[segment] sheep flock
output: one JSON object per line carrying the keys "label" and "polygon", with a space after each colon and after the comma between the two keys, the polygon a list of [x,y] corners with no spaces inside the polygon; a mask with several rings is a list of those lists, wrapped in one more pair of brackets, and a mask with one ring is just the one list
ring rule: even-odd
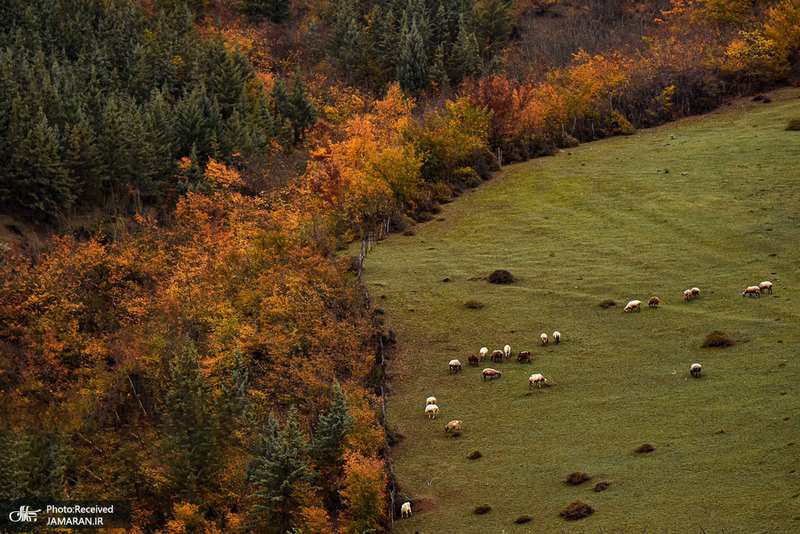
{"label": "sheep flock", "polygon": [[[482,347],[476,352],[468,356],[469,367],[479,367],[489,354],[493,364],[501,364],[512,359],[512,351],[510,343],[505,343],[501,349],[490,350],[487,345]],[[773,283],[769,281],[763,281],[756,285],[747,286],[741,296],[760,297],[762,293],[772,294],[773,288]],[[528,395],[534,395],[533,388],[539,390],[544,386],[549,387],[555,384],[548,381],[543,374],[538,372],[528,375]],[[439,415],[439,407],[437,397],[430,396],[426,398],[425,415],[432,420]],[[562,340],[562,334],[557,330],[550,335],[542,332],[539,337],[539,345],[546,348],[552,339],[553,345],[559,345]],[[502,378],[502,371],[491,367],[486,367],[481,371],[482,382],[493,381]],[[540,356],[527,348],[518,352],[515,358],[519,364],[532,364],[532,359]],[[463,421],[459,419],[453,419],[445,427],[445,434],[451,434],[455,437],[459,437],[462,429]],[[685,304],[700,297],[701,291],[697,286],[685,290],[683,294]],[[641,311],[642,300],[632,299],[623,307],[623,312]],[[694,378],[700,378],[703,365],[699,363],[693,363],[688,366],[689,374]],[[450,375],[456,375],[463,369],[458,359],[451,359],[448,364]],[[656,296],[651,296],[647,302],[650,309],[658,309],[662,299]],[[407,502],[402,505],[402,517],[409,517],[411,513],[411,502]]]}

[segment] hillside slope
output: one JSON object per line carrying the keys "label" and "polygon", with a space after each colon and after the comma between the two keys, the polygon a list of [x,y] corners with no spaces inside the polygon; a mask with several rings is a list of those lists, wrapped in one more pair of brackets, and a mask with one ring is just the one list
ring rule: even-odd
{"label": "hillside slope", "polygon": [[[618,532],[665,531],[786,532],[796,524],[800,474],[795,472],[800,436],[797,389],[800,304],[797,299],[800,226],[798,219],[800,138],[784,129],[789,118],[800,117],[800,91],[791,88],[772,95],[771,105],[740,101],[724,112],[562,151],[557,156],[508,167],[498,178],[445,207],[437,220],[417,227],[414,236],[393,235],[373,251],[366,263],[366,284],[398,340],[391,362],[389,422],[405,439],[393,449],[395,470],[404,493],[416,503],[414,516],[395,525],[399,532]],[[483,346],[500,349],[507,342],[514,351],[533,350],[533,366],[506,363],[467,368],[467,357]],[[576,498],[590,503],[598,512],[574,524],[559,518],[559,511]],[[698,349],[705,335],[715,329],[725,330],[739,342],[730,349]],[[661,296],[661,308],[623,315],[625,301]],[[775,282],[775,293],[756,299],[740,297],[744,287],[763,280]],[[519,280],[511,286],[489,285],[484,278],[495,269],[509,269]],[[553,386],[528,393],[527,376],[541,371]],[[539,333],[560,330],[565,338],[559,346],[539,347]],[[431,422],[422,412],[428,395],[437,396],[442,414]],[[566,485],[566,475],[577,470],[592,474],[592,481],[579,486]],[[445,436],[444,424],[455,418],[465,422],[459,439]],[[491,365],[504,372],[500,379],[483,383],[480,369]],[[464,365],[463,373],[449,377],[447,361],[458,357]],[[693,286],[701,287],[701,297],[685,304],[682,291]],[[697,360],[703,364],[702,378],[690,378],[689,365]],[[656,450],[641,456],[633,451],[647,441]],[[515,525],[514,520],[526,513],[534,518],[529,524]],[[612,483],[606,492],[591,490],[600,480]],[[487,515],[472,513],[479,504],[493,507]],[[468,299],[484,304],[479,310],[465,307]],[[484,454],[479,460],[466,459],[473,449]],[[618,306],[605,309],[598,305],[609,298]]]}

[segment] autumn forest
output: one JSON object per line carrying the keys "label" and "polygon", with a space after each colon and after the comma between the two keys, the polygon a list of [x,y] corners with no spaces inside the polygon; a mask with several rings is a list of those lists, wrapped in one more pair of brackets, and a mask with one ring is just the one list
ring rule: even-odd
{"label": "autumn forest", "polygon": [[393,437],[382,416],[380,344],[388,339],[358,278],[358,262],[343,249],[382,228],[398,233],[435,216],[439,206],[487,180],[501,165],[549,155],[560,149],[713,110],[731,98],[797,82],[800,71],[800,0],[189,0],[9,0],[0,2],[0,452],[0,498],[131,500],[133,532],[251,532],[323,534],[389,531],[391,479],[387,449]]}

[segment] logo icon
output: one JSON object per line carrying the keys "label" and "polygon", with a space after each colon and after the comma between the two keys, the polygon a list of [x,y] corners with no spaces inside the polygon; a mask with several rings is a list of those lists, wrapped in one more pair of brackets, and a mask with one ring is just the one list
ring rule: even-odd
{"label": "logo icon", "polygon": [[36,522],[38,519],[37,514],[41,512],[41,509],[37,510],[30,510],[30,506],[26,505],[22,505],[18,511],[13,511],[9,513],[9,519],[13,522]]}

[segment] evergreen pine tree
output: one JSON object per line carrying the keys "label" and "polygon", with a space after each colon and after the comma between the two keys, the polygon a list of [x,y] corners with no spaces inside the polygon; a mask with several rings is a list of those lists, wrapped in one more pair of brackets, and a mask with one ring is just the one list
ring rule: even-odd
{"label": "evergreen pine tree", "polygon": [[483,0],[475,5],[471,22],[479,42],[489,50],[495,52],[503,47],[511,35],[512,27],[511,4],[510,0]]}
{"label": "evergreen pine tree", "polygon": [[189,341],[184,349],[176,356],[171,365],[170,381],[165,396],[165,432],[168,437],[168,447],[172,458],[168,477],[170,485],[179,497],[186,500],[198,497],[212,482],[219,469],[218,459],[215,453],[215,419],[210,408],[210,396],[205,376],[202,372],[193,343]]}
{"label": "evergreen pine tree", "polygon": [[285,84],[280,78],[276,77],[270,97],[271,103],[271,114],[273,118],[274,131],[276,139],[284,145],[290,145],[294,142],[295,136],[292,121],[294,114],[294,108]]}
{"label": "evergreen pine tree", "polygon": [[208,158],[214,156],[217,149],[215,145],[223,135],[223,124],[218,105],[215,99],[210,99],[203,87],[199,86],[179,102],[175,110],[175,128],[176,140],[178,148],[177,157],[187,156],[192,146],[195,146],[199,159],[198,163],[204,165]]}
{"label": "evergreen pine tree", "polygon": [[81,199],[82,203],[89,205],[96,205],[102,202],[102,187],[98,170],[99,156],[97,152],[96,137],[93,130],[84,114],[80,111],[76,123],[68,126],[65,134],[66,138],[65,145],[65,157],[64,162],[74,184],[74,191],[77,197]]}
{"label": "evergreen pine tree", "polygon": [[317,426],[315,439],[313,444],[312,453],[322,465],[328,464],[337,459],[341,453],[341,447],[347,432],[351,426],[353,419],[349,412],[345,396],[340,386],[337,382],[334,386],[333,396],[328,413],[320,415]]}
{"label": "evergreen pine tree", "polygon": [[73,204],[74,199],[72,178],[63,163],[59,154],[60,146],[58,131],[49,125],[47,118],[40,110],[31,124],[31,129],[16,148],[11,157],[9,168],[11,176],[12,192],[16,197],[18,203],[26,208],[38,210],[48,215],[65,216],[64,211]]}
{"label": "evergreen pine tree", "polygon": [[296,407],[291,407],[282,431],[278,431],[278,423],[272,413],[266,427],[257,439],[255,450],[247,469],[247,476],[254,489],[248,497],[252,504],[252,508],[248,514],[250,521],[249,527],[261,532],[277,532],[281,534],[287,532],[292,511],[296,506],[296,489],[299,484],[310,479],[314,475],[309,471],[308,444],[299,426]]}
{"label": "evergreen pine tree", "polygon": [[415,23],[409,28],[404,28],[403,34],[401,38],[401,43],[396,70],[397,70],[397,78],[402,89],[411,93],[416,93],[426,88],[429,80],[427,57],[425,52],[423,39]]}
{"label": "evergreen pine tree", "polygon": [[302,77],[298,71],[295,77],[290,98],[290,102],[292,109],[292,116],[290,117],[294,134],[294,140],[296,144],[303,139],[306,129],[317,120],[317,111],[315,106],[312,101],[308,98]]}
{"label": "evergreen pine tree", "polygon": [[436,49],[430,73],[431,80],[436,83],[440,92],[445,93],[449,91],[450,83],[445,65],[444,50],[444,44],[440,44]]}
{"label": "evergreen pine tree", "polygon": [[453,48],[452,59],[451,63],[452,65],[451,80],[458,81],[467,76],[479,75],[482,70],[482,65],[479,46],[475,34],[469,31],[464,19],[462,18],[457,39]]}
{"label": "evergreen pine tree", "polygon": [[280,23],[290,16],[291,8],[291,0],[245,0],[243,4],[242,10],[245,14],[254,19],[263,18],[268,18],[273,22]]}

